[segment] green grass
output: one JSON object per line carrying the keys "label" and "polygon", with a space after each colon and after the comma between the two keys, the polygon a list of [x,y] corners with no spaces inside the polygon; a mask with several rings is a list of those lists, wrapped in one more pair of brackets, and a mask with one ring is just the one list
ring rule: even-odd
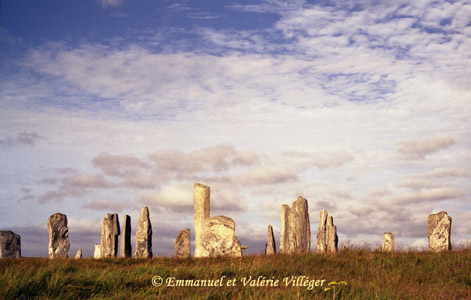
{"label": "green grass", "polygon": [[[441,253],[419,252],[410,251],[406,252],[386,253],[358,249],[341,252],[333,255],[306,254],[302,255],[246,256],[241,259],[217,258],[176,260],[169,258],[143,259],[108,259],[98,260],[50,259],[38,258],[6,259],[0,260],[0,299],[213,299],[448,299],[471,299],[471,249]],[[201,280],[206,279],[218,279],[225,275],[222,287],[168,287],[165,282],[160,288],[152,285],[152,278],[158,275],[165,279],[169,278]],[[322,287],[288,287],[282,282],[283,278],[292,276],[307,276],[311,279],[326,279]],[[280,280],[279,286],[243,286],[241,279],[249,276]],[[236,279],[236,286],[226,286],[229,279]],[[344,280],[346,285],[327,284]]]}

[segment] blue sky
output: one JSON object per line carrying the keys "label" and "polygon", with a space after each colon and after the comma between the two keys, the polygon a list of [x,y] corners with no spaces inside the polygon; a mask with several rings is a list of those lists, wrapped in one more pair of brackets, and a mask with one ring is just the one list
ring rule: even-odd
{"label": "blue sky", "polygon": [[238,238],[254,253],[264,250],[267,225],[273,225],[278,243],[281,204],[290,204],[300,195],[309,200],[313,242],[321,208],[334,216],[341,242],[380,244],[383,231],[393,231],[401,247],[426,247],[426,223],[428,214],[446,210],[453,218],[453,243],[470,242],[471,142],[471,1],[262,1],[128,1],[124,0],[50,1],[1,0],[0,33],[0,228],[12,230],[21,235],[24,256],[47,256],[47,216],[60,211],[69,217],[71,254],[80,247],[90,257],[99,238],[102,218],[108,213],[130,214],[135,233],[140,206],[149,206],[154,229],[154,253],[172,256],[174,239],[180,230],[191,227],[193,236],[192,188],[196,181],[212,186],[212,215],[224,214],[235,219]]}

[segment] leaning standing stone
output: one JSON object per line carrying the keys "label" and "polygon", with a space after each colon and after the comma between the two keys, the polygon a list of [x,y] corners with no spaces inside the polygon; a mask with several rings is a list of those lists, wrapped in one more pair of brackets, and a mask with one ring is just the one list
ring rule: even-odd
{"label": "leaning standing stone", "polygon": [[140,212],[137,232],[136,233],[136,237],[134,257],[139,258],[152,258],[153,254],[152,253],[152,228],[149,216],[149,212],[148,207],[143,207]]}
{"label": "leaning standing stone", "polygon": [[125,214],[123,226],[123,231],[121,244],[120,251],[120,257],[124,257],[123,258],[132,256],[131,239],[131,223],[130,216]]}
{"label": "leaning standing stone", "polygon": [[75,257],[75,259],[81,259],[82,257],[82,250],[80,249],[79,248]]}
{"label": "leaning standing stone", "polygon": [[49,239],[48,248],[49,258],[67,258],[70,245],[68,237],[68,228],[67,226],[68,222],[66,214],[57,213],[50,216],[47,223],[49,235]]}
{"label": "leaning standing stone", "polygon": [[394,234],[390,232],[385,232],[384,234],[382,250],[384,252],[394,252]]}
{"label": "leaning standing stone", "polygon": [[0,258],[20,258],[21,256],[21,240],[19,235],[14,233],[11,231],[0,231]]}
{"label": "leaning standing stone", "polygon": [[191,246],[190,241],[191,241],[190,234],[190,229],[183,229],[177,236],[175,243],[175,258],[185,258],[190,257]]}
{"label": "leaning standing stone", "polygon": [[428,223],[427,234],[429,241],[429,248],[431,251],[438,252],[442,251],[451,250],[451,230],[452,218],[444,210],[436,214],[430,214],[428,217]]}
{"label": "leaning standing stone", "polygon": [[273,231],[273,229],[271,225],[268,225],[267,240],[265,251],[265,254],[268,255],[272,255],[276,253],[276,246]]}

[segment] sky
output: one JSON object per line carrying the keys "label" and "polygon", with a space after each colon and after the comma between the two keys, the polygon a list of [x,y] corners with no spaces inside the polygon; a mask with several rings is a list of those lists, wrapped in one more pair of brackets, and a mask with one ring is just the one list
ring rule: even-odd
{"label": "sky", "polygon": [[211,187],[211,216],[227,215],[236,221],[236,234],[249,253],[264,252],[268,224],[273,226],[278,248],[281,223],[281,205],[293,203],[300,195],[308,200],[311,230],[311,247],[314,251],[320,211],[326,209],[337,227],[340,245],[368,245],[374,249],[382,243],[383,232],[393,232],[400,249],[427,247],[427,215],[445,210],[452,218],[452,244],[471,243],[471,1],[386,1],[376,0],[290,1],[268,0],[257,1],[111,0],[1,0],[0,23],[0,229],[21,234],[22,256],[47,256],[47,218],[58,211],[68,216],[71,257],[81,247],[85,256],[93,256],[94,244],[99,244],[102,220],[109,213],[118,213],[120,221],[130,214],[134,236],[141,207],[148,206],[153,230],[153,252],[161,256],[173,256],[175,236],[188,227],[194,240],[193,213],[193,184],[199,182]]}

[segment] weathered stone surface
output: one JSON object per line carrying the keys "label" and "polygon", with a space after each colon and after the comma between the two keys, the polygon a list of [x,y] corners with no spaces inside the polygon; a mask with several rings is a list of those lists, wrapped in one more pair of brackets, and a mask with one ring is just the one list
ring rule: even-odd
{"label": "weathered stone surface", "polygon": [[11,231],[0,231],[0,258],[20,258],[21,256],[21,239],[19,235]]}
{"label": "weathered stone surface", "polygon": [[175,258],[185,258],[190,257],[191,248],[191,244],[190,229],[184,229],[177,235],[175,243]]}
{"label": "weathered stone surface", "polygon": [[114,214],[108,214],[103,220],[101,236],[101,241],[102,257],[106,258],[109,257],[116,257],[118,249],[118,237],[120,234],[120,228],[118,216],[115,212]]}
{"label": "weathered stone surface", "polygon": [[235,222],[230,218],[223,216],[219,216],[210,218],[210,189],[209,187],[199,183],[194,183],[194,215],[195,237],[195,257],[203,257],[224,255],[238,257],[242,256],[242,253],[240,243],[235,235]]}
{"label": "weathered stone surface", "polygon": [[451,232],[452,218],[444,210],[436,214],[429,214],[428,219],[427,236],[429,240],[429,248],[431,251],[438,252],[442,251],[451,250]]}
{"label": "weathered stone surface", "polygon": [[131,219],[129,215],[124,215],[122,239],[120,247],[120,257],[124,258],[126,257],[130,257],[132,256],[131,235]]}
{"label": "weathered stone surface", "polygon": [[82,257],[82,250],[80,249],[79,248],[76,254],[75,259],[81,259]]}
{"label": "weathered stone surface", "polygon": [[267,240],[265,251],[266,256],[267,255],[271,255],[276,253],[276,246],[273,231],[273,229],[271,225],[268,225]]}
{"label": "weathered stone surface", "polygon": [[206,257],[210,254],[206,250],[202,245],[202,236],[204,232],[205,221],[210,217],[210,187],[204,185],[199,183],[194,183],[194,216],[195,238],[195,257]]}
{"label": "weathered stone surface", "polygon": [[308,253],[310,250],[310,225],[307,200],[300,196],[296,201],[294,201],[291,208],[287,205],[282,205],[281,224],[280,251],[282,253]]}
{"label": "weathered stone surface", "polygon": [[68,223],[67,217],[65,214],[57,213],[50,216],[47,222],[48,229],[49,235],[49,239],[48,248],[49,258],[67,258],[70,245],[68,235],[69,234],[67,225]]}
{"label": "weathered stone surface", "polygon": [[233,219],[225,216],[217,216],[206,219],[204,229],[203,235],[201,236],[203,249],[207,250],[208,256],[219,256],[242,257],[242,252],[240,243],[235,234],[235,223]]}
{"label": "weathered stone surface", "polygon": [[140,212],[137,232],[136,232],[134,257],[139,258],[152,258],[153,254],[152,253],[152,227],[149,215],[148,207],[143,207]]}
{"label": "weathered stone surface", "polygon": [[318,229],[317,237],[316,252],[320,253],[324,253],[327,252],[327,246],[326,225],[328,216],[328,212],[324,209],[320,211],[320,221]]}
{"label": "weathered stone surface", "polygon": [[101,259],[102,257],[102,248],[100,244],[95,244],[94,257],[94,259]]}
{"label": "weathered stone surface", "polygon": [[329,216],[327,220],[326,227],[326,236],[327,252],[333,253],[338,252],[338,242],[337,229],[335,225],[333,223],[333,217]]}
{"label": "weathered stone surface", "polygon": [[385,232],[383,235],[383,240],[382,251],[385,252],[394,252],[394,234],[390,232]]}

